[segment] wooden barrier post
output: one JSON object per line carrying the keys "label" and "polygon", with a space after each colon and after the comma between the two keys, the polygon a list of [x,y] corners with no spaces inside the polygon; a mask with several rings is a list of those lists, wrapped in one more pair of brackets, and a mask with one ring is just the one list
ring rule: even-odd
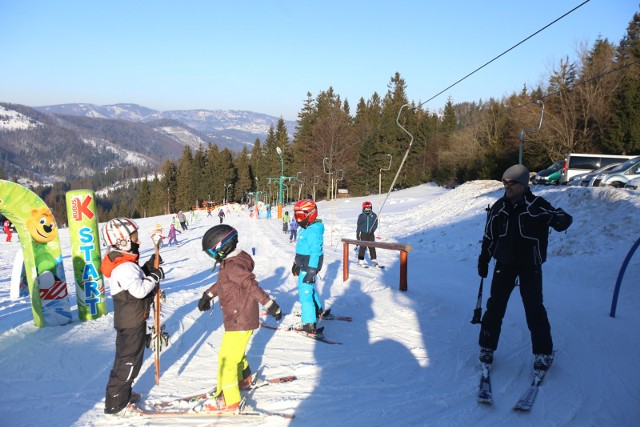
{"label": "wooden barrier post", "polygon": [[345,282],[349,277],[349,243],[344,242],[346,243],[343,243],[343,282]]}
{"label": "wooden barrier post", "polygon": [[400,251],[400,283],[399,287],[400,291],[407,291],[408,287],[407,278],[408,251]]}
{"label": "wooden barrier post", "polygon": [[400,251],[400,282],[399,287],[400,291],[408,291],[408,277],[407,273],[408,267],[408,253],[412,250],[411,245],[407,244],[365,241],[348,239],[344,238],[340,240],[343,242],[343,282],[349,279],[349,244],[384,249],[396,250]]}

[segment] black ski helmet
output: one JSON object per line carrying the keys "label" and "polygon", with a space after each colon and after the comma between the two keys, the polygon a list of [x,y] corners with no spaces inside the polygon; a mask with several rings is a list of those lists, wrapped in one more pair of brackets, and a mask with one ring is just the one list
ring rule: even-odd
{"label": "black ski helmet", "polygon": [[203,249],[206,253],[217,261],[221,261],[236,248],[238,241],[238,234],[236,229],[226,224],[222,224],[213,227],[206,231],[202,239],[202,243]]}

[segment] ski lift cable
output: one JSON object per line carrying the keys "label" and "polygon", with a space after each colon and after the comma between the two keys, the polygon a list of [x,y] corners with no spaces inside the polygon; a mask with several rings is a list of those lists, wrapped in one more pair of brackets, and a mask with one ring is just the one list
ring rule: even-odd
{"label": "ski lift cable", "polygon": [[506,54],[543,31],[591,1],[592,0],[585,0],[580,4],[548,24],[533,33],[495,57],[466,75],[420,104],[417,106],[419,107],[434,99],[455,86],[477,72],[490,64]]}
{"label": "ski lift cable", "polygon": [[[469,73],[420,104],[418,104],[418,108],[423,105],[434,99],[482,69],[522,44],[551,26],[591,1],[592,0],[586,0],[575,7],[541,28],[487,62]],[[401,125],[399,120],[404,108],[410,106],[410,104],[405,104],[400,109],[396,119],[396,124],[410,137],[410,141],[404,156],[392,183],[380,208],[377,215],[376,222],[377,222],[380,215],[396,182],[398,177],[407,158],[415,137],[402,125]],[[411,109],[415,109],[417,107],[411,107]]]}

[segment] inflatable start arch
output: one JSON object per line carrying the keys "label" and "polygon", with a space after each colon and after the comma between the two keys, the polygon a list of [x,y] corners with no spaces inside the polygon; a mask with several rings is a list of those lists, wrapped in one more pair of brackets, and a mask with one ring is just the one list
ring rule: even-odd
{"label": "inflatable start arch", "polygon": [[0,180],[0,212],[12,222],[18,233],[24,257],[24,261],[34,320],[36,326],[41,327],[48,325],[63,325],[71,322],[71,316],[65,275],[62,259],[57,225],[51,211],[41,199],[36,194],[24,187],[10,181]]}
{"label": "inflatable start arch", "polygon": [[93,320],[107,314],[105,287],[102,274],[100,269],[101,263],[101,256],[99,240],[97,212],[94,193],[90,190],[74,190],[66,193],[67,211],[74,273],[78,312],[80,320]]}

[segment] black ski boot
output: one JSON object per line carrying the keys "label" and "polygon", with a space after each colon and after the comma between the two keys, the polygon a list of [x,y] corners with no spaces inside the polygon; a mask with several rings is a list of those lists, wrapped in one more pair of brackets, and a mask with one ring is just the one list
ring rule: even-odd
{"label": "black ski boot", "polygon": [[309,334],[317,336],[319,338],[323,338],[323,334],[322,334],[321,330],[316,329],[316,323],[306,323],[302,325],[302,331],[303,331]]}
{"label": "black ski boot", "polygon": [[493,361],[493,356],[494,350],[487,348],[482,347],[480,351],[480,355],[479,358],[480,362],[484,364],[491,365]]}

